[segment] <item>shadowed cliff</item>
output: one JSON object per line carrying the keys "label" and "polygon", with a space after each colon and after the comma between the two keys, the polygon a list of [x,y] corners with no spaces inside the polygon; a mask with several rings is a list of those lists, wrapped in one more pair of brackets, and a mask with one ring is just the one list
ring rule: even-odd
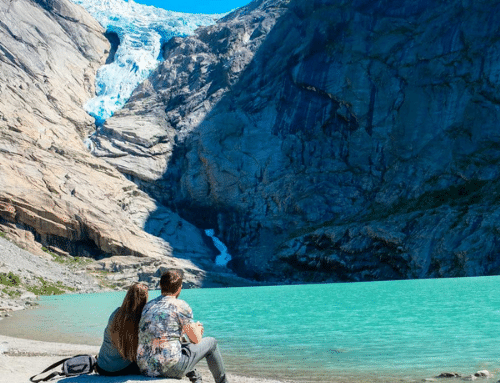
{"label": "shadowed cliff", "polygon": [[[165,62],[135,93],[126,107],[107,122],[101,136],[104,156],[160,202],[201,228],[214,228],[235,259],[229,265],[241,275],[275,281],[312,281],[361,280],[484,275],[498,273],[497,244],[499,205],[497,189],[499,150],[498,120],[499,52],[499,5],[492,1],[471,2],[385,1],[257,1],[225,18],[214,27],[201,28],[194,37],[172,40],[165,48]],[[137,138],[119,157],[114,155],[131,130]]]}

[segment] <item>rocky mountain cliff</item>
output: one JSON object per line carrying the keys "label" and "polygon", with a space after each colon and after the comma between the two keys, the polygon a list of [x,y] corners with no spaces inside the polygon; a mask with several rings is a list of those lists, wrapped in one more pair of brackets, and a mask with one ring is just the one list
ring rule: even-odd
{"label": "rocky mountain cliff", "polygon": [[[110,44],[102,27],[82,8],[66,0],[0,0],[0,234],[6,235],[28,250],[46,257],[50,254],[63,257],[78,256],[101,260],[91,268],[111,271],[122,271],[124,283],[139,279],[154,282],[158,280],[160,270],[165,267],[178,267],[186,270],[188,284],[196,286],[213,284],[209,274],[216,254],[215,250],[202,231],[165,208],[157,206],[156,202],[112,166],[89,153],[83,141],[95,129],[94,120],[83,109],[83,104],[95,95],[94,83],[96,71],[109,57]],[[162,218],[163,239],[150,234],[143,230],[146,221],[153,211]],[[224,280],[224,275],[219,275],[216,280]],[[223,274],[229,271],[219,270]]]}
{"label": "rocky mountain cliff", "polygon": [[488,275],[500,273],[497,241],[500,211],[498,184],[500,150],[498,89],[500,82],[500,4],[489,0],[452,2],[339,0],[257,0],[225,17],[213,26],[201,28],[191,37],[171,39],[163,48],[164,62],[133,94],[126,106],[97,129],[90,154],[82,143],[95,126],[81,105],[94,94],[93,83],[96,68],[106,61],[110,47],[101,27],[78,7],[64,0],[4,0],[0,1],[0,218],[0,228],[34,251],[42,244],[58,254],[101,258],[97,266],[155,280],[162,267],[177,266],[188,271],[190,283],[200,286],[208,274],[235,283],[234,277],[212,265],[216,252],[201,229],[214,229],[233,257],[228,266],[241,276],[271,282],[314,282]]}
{"label": "rocky mountain cliff", "polygon": [[[222,19],[217,25],[199,29],[193,37],[172,39],[165,48],[164,62],[152,76],[136,90],[126,107],[108,120],[95,137],[95,154],[120,170],[158,202],[200,228],[214,228],[234,258],[229,265],[241,275],[269,281],[340,281],[489,275],[499,273],[498,241],[500,206],[498,190],[500,136],[498,132],[500,68],[500,3],[493,1],[453,1],[283,0],[258,0]],[[150,214],[145,229],[158,236],[157,222],[161,221],[161,210]]]}

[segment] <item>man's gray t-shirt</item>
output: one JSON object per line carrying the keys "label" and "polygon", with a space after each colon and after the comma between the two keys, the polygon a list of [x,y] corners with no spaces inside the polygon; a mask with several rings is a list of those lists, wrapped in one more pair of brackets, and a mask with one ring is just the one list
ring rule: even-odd
{"label": "man's gray t-shirt", "polygon": [[101,347],[98,355],[97,362],[98,366],[102,369],[109,372],[115,372],[123,369],[130,365],[132,362],[123,358],[120,354],[117,349],[113,344],[111,340],[110,329],[111,323],[119,308],[117,308],[111,315],[108,321],[108,324],[104,332],[103,343]]}

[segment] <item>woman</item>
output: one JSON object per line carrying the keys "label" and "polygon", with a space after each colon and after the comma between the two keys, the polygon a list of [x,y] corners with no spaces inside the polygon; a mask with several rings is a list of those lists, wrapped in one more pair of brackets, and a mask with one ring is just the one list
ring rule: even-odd
{"label": "woman", "polygon": [[138,328],[142,311],[148,299],[148,287],[140,283],[135,283],[129,289],[121,306],[114,311],[111,315],[104,333],[104,339],[98,356],[96,369],[99,374],[107,376],[132,375],[139,375],[140,371],[136,363],[138,342]]}

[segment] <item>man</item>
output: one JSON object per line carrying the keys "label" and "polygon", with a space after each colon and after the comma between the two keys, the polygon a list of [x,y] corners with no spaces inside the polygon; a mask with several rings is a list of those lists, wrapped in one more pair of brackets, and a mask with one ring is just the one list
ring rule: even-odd
{"label": "man", "polygon": [[[185,375],[194,383],[201,383],[201,377],[194,368],[201,359],[206,358],[210,370],[216,383],[228,383],[225,373],[222,357],[218,348],[216,339],[208,337],[202,338],[204,329],[200,322],[194,322],[191,308],[185,301],[178,299],[182,288],[182,270],[170,270],[163,274],[160,280],[161,296],[147,303],[143,310],[139,326],[139,344],[137,354],[137,363],[142,373],[148,376],[156,377],[181,378]],[[181,337],[184,333],[192,343],[181,343]]]}

